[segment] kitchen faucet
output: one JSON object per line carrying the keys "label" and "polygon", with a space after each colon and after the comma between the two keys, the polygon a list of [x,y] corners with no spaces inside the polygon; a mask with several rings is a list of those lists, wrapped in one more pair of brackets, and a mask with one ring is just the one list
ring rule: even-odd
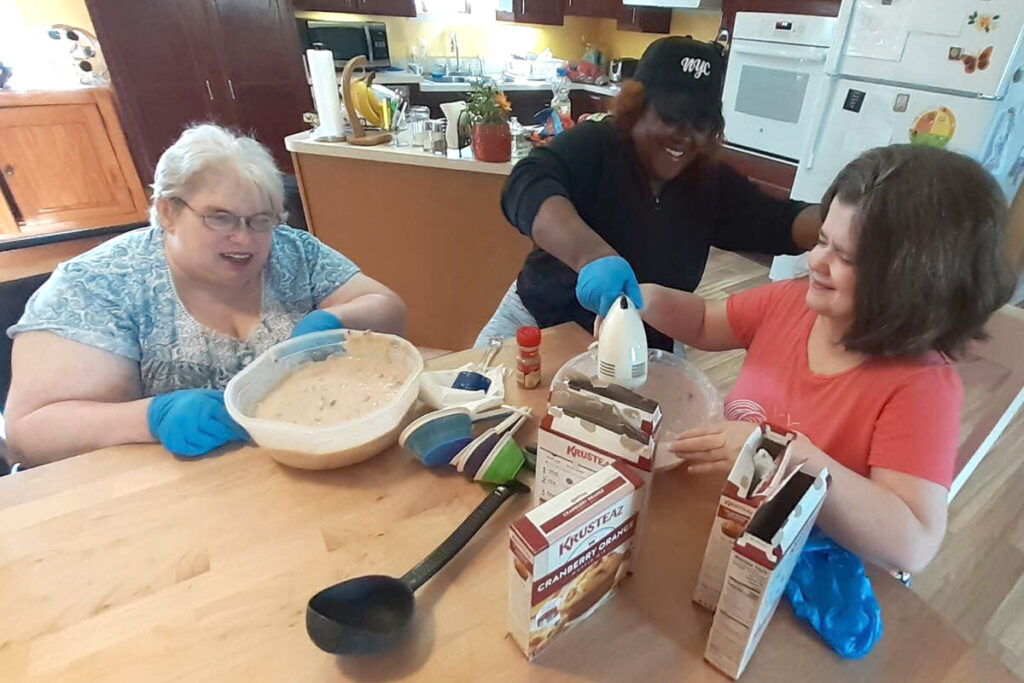
{"label": "kitchen faucet", "polygon": [[461,70],[459,49],[459,45],[457,35],[455,31],[452,31],[450,35],[450,48],[456,58],[455,71],[458,72]]}

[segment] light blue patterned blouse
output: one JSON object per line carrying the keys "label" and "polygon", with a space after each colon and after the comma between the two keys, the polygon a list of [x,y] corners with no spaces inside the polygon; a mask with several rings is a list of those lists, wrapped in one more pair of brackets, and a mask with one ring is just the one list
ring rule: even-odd
{"label": "light blue patterned blouse", "polygon": [[185,388],[223,388],[229,379],[267,348],[287,338],[296,323],[360,270],[353,262],[305,232],[286,227],[274,230],[270,257],[263,271],[262,319],[243,341],[200,325],[185,308],[175,290],[163,249],[163,232],[153,226],[126,233],[60,265],[29,301],[19,322],[7,330],[10,337],[26,331],[44,330],[139,362],[144,396],[151,396]]}

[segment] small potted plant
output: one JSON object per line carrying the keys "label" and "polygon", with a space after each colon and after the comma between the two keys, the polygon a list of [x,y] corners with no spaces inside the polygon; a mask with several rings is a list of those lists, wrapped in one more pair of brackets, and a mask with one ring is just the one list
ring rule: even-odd
{"label": "small potted plant", "polygon": [[511,111],[511,106],[505,94],[490,83],[473,85],[469,93],[466,111],[472,124],[472,149],[476,160],[491,162],[508,162],[511,156],[511,136],[508,121]]}

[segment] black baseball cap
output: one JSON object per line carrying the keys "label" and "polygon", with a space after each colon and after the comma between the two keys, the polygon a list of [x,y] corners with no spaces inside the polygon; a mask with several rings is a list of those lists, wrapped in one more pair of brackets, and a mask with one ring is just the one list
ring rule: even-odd
{"label": "black baseball cap", "polygon": [[722,127],[721,96],[724,81],[725,63],[719,44],[699,41],[689,37],[670,36],[656,40],[647,47],[637,67],[633,78],[643,84],[648,100],[654,107],[659,117],[668,123],[693,125],[698,128]]}

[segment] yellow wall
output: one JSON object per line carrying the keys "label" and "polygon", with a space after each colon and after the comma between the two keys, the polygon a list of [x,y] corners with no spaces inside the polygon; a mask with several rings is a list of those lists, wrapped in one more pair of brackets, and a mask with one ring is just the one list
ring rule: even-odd
{"label": "yellow wall", "polygon": [[27,28],[35,28],[48,26],[52,24],[66,24],[87,30],[94,33],[94,29],[84,0],[15,0],[18,6],[24,22]]}
{"label": "yellow wall", "polygon": [[[573,60],[582,58],[584,41],[596,44],[610,57],[630,56],[639,57],[648,44],[662,35],[618,30],[614,19],[598,19],[570,16],[565,17],[563,26],[548,26],[499,22],[487,17],[468,15],[457,20],[437,21],[425,18],[414,19],[317,12],[299,12],[296,16],[309,19],[355,21],[378,21],[387,24],[391,53],[394,59],[404,61],[422,39],[426,39],[429,56],[440,57],[449,55],[448,39],[452,31],[458,32],[461,54],[497,58],[513,53],[538,53],[549,47],[556,57]],[[690,34],[697,38],[711,40],[716,36],[721,17],[719,12],[678,10],[673,12],[671,32],[676,35]]]}

